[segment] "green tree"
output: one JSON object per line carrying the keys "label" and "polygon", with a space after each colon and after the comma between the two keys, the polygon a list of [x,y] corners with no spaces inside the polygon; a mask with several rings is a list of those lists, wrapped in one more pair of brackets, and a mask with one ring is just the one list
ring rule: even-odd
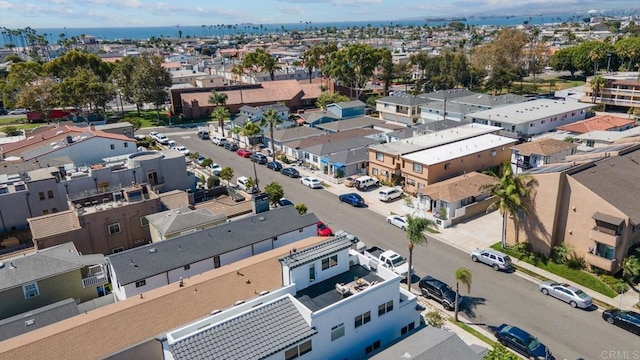
{"label": "green tree", "polygon": [[49,116],[49,110],[53,108],[58,104],[58,100],[55,96],[55,91],[56,83],[50,78],[42,78],[31,83],[25,84],[16,99],[16,106],[26,108],[38,113],[41,115],[42,119],[48,120]]}
{"label": "green tree", "polygon": [[470,293],[471,289],[472,281],[472,274],[470,270],[466,268],[458,268],[455,273],[456,285],[456,294],[454,314],[454,318],[457,323],[458,319],[458,300],[460,296],[459,291],[460,284],[466,285],[467,289],[467,293]]}
{"label": "green tree", "polygon": [[274,109],[269,109],[263,113],[263,117],[260,122],[260,126],[269,126],[270,140],[270,144],[272,153],[273,161],[277,160],[276,159],[275,144],[273,135],[274,133],[274,126],[282,124],[282,120],[278,114]]}
{"label": "green tree", "polygon": [[413,250],[416,245],[425,245],[427,242],[427,238],[424,233],[433,223],[429,220],[425,218],[412,216],[407,214],[406,218],[407,222],[406,235],[408,240],[409,260],[408,267],[409,265],[409,270],[407,274],[407,281],[408,291],[410,291],[412,274]]}
{"label": "green tree", "polygon": [[133,130],[136,131],[142,127],[142,122],[140,118],[132,117],[127,117],[129,118],[124,118],[119,121],[120,122],[128,122],[133,126]]}
{"label": "green tree", "polygon": [[634,279],[640,277],[640,259],[633,255],[630,255],[624,259],[622,264],[623,276],[626,280],[630,282]]}
{"label": "green tree", "polygon": [[386,97],[389,93],[390,86],[393,79],[394,73],[394,67],[391,50],[387,49],[379,49],[381,58],[380,65],[380,70],[381,80],[384,84],[383,92]]}
{"label": "green tree", "polygon": [[553,54],[550,60],[550,65],[557,71],[569,71],[573,79],[577,70],[574,59],[575,55],[575,47],[570,47],[568,48],[564,48],[557,51]]}
{"label": "green tree", "polygon": [[251,146],[252,148],[255,144],[254,137],[262,132],[261,128],[256,124],[253,122],[249,121],[248,120],[243,127],[241,127],[238,133],[245,138],[245,145],[247,145],[247,140]]}
{"label": "green tree", "polygon": [[17,128],[18,127],[12,126],[6,126],[2,128],[2,133],[3,131],[6,135],[7,136],[18,136],[22,134],[22,131]]}
{"label": "green tree", "polygon": [[483,359],[484,360],[519,360],[520,358],[515,354],[509,350],[503,345],[499,343],[494,343],[493,347]]}
{"label": "green tree", "polygon": [[442,328],[446,321],[446,319],[443,314],[439,311],[435,310],[436,311],[429,311],[425,316],[425,320],[429,326],[432,326],[438,328]]}
{"label": "green tree", "polygon": [[202,162],[201,166],[204,168],[207,168],[213,164],[213,160],[210,158],[205,158]]}
{"label": "green tree", "polygon": [[224,123],[225,119],[229,118],[230,116],[229,110],[226,107],[222,106],[217,106],[211,114],[213,118],[218,120],[218,125],[221,130],[222,137],[225,137],[224,128]]}
{"label": "green tree", "polygon": [[337,103],[342,102],[349,101],[349,98],[339,93],[333,93],[327,92],[325,91],[320,94],[316,101],[316,106],[322,109],[325,109],[327,104]]}
{"label": "green tree", "polygon": [[[236,83],[242,85],[242,78],[244,74],[245,69],[241,63],[239,63],[233,65],[230,72],[236,77]],[[240,86],[240,103],[243,104],[243,99],[242,86]]]}
{"label": "green tree", "polygon": [[359,43],[352,43],[332,53],[329,60],[327,68],[329,75],[347,85],[353,90],[355,90],[355,98],[359,98],[363,91],[366,83],[373,75],[381,60],[381,52],[371,46]]}
{"label": "green tree", "polygon": [[12,65],[7,75],[2,88],[2,97],[3,103],[6,108],[14,108],[19,94],[21,92],[25,85],[31,83],[45,75],[41,65],[35,62],[20,62]]}
{"label": "green tree", "polygon": [[210,189],[219,185],[220,183],[220,178],[214,175],[207,177],[207,182],[206,184],[208,189]]}
{"label": "green tree", "polygon": [[153,103],[156,109],[157,120],[160,121],[160,116],[159,114],[160,106],[164,104],[167,98],[167,90],[172,84],[172,78],[168,70],[162,67],[163,61],[163,57],[144,54],[138,58],[138,63],[132,78],[135,85],[134,99],[137,105],[148,102]]}
{"label": "green tree", "polygon": [[230,181],[234,176],[234,172],[233,168],[229,167],[224,167],[221,171],[219,177],[223,180],[227,181],[227,187],[231,186],[230,185],[229,183]]}
{"label": "green tree", "polygon": [[634,64],[638,64],[638,60],[640,60],[640,36],[632,37],[624,38],[616,42],[614,46],[617,56],[622,60],[628,59],[627,71],[634,71]]}
{"label": "green tree", "polygon": [[271,204],[276,205],[284,196],[284,191],[281,185],[277,182],[271,182],[265,186],[264,191],[269,199]]}
{"label": "green tree", "polygon": [[505,162],[501,168],[501,176],[492,173],[488,173],[496,179],[496,184],[485,186],[491,196],[495,197],[496,201],[486,209],[489,211],[498,209],[502,216],[502,247],[506,248],[506,236],[507,218],[512,217],[517,226],[518,219],[520,219],[520,213],[527,214],[528,210],[524,200],[528,198],[533,187],[537,185],[537,181],[528,175],[514,174],[510,162]]}
{"label": "green tree", "polygon": [[301,204],[295,204],[294,207],[298,212],[301,215],[303,215],[307,213],[308,212],[308,208],[307,207],[304,203],[299,203]]}
{"label": "green tree", "polygon": [[591,79],[589,83],[592,91],[592,103],[596,104],[596,100],[600,92],[601,88],[605,86],[606,81],[603,77],[599,75],[594,75]]}
{"label": "green tree", "polygon": [[523,50],[528,41],[527,34],[521,30],[510,28],[505,28],[499,32],[491,42],[475,49],[473,53],[473,67],[481,69],[489,69],[489,76],[485,85],[489,89],[495,90],[499,92],[505,87],[510,87],[511,83],[522,76],[523,66],[526,63]]}
{"label": "green tree", "polygon": [[[125,56],[122,60],[115,63],[111,76],[112,80],[116,87],[118,94],[122,96],[122,99],[128,102],[134,102],[135,85],[133,82],[133,74],[135,73],[137,64],[137,58],[129,56]],[[138,106],[138,115],[140,115],[140,109]]]}

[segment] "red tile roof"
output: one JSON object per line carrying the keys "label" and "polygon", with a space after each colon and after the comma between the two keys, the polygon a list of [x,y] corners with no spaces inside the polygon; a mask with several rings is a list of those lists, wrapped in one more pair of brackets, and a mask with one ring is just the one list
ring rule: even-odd
{"label": "red tile roof", "polygon": [[604,131],[634,124],[634,120],[608,115],[602,115],[569,124],[558,127],[558,130],[568,131],[570,132],[582,134],[592,131]]}
{"label": "red tile roof", "polygon": [[[237,105],[242,103],[246,104],[257,103],[270,103],[290,101],[303,91],[296,80],[284,80],[280,81],[271,81],[262,83],[260,88],[238,90],[222,91],[217,92],[227,94],[227,100],[226,105]],[[190,104],[193,100],[197,100],[200,107],[214,106],[208,103],[210,91],[202,91],[204,92],[186,93],[181,94],[182,101]]]}

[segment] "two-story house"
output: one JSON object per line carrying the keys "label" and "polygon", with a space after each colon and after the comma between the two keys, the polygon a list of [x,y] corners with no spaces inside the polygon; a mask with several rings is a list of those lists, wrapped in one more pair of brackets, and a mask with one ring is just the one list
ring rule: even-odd
{"label": "two-story house", "polygon": [[416,309],[417,297],[400,286],[400,276],[350,248],[351,241],[344,237],[338,237],[314,246],[295,250],[281,259],[283,286],[279,289],[268,292],[262,292],[253,298],[237,302],[235,306],[221,311],[216,311],[206,318],[186,325],[166,334],[165,347],[173,359],[214,358],[310,359],[362,359],[404,337],[420,326],[420,315]]}
{"label": "two-story house", "polygon": [[165,240],[188,233],[193,232],[227,222],[227,216],[223,214],[213,214],[210,210],[205,208],[195,209],[188,207],[181,207],[177,209],[173,209],[149,215],[145,217],[149,225],[149,230],[152,242],[156,242]]}
{"label": "two-story house", "polygon": [[109,273],[115,297],[119,301],[202,273],[294,242],[308,237],[316,235],[318,218],[313,214],[300,215],[292,206],[278,208],[252,216],[158,242],[110,255],[107,258]]}
{"label": "two-story house", "polygon": [[403,94],[396,94],[384,97],[380,99],[376,100],[376,110],[379,114],[380,119],[399,123],[407,125],[414,125],[420,118],[420,106],[426,104],[432,100],[417,95]]}
{"label": "two-story house", "polygon": [[71,241],[54,247],[10,258],[4,259],[0,264],[0,319],[2,319],[32,310],[70,298],[76,299],[77,303],[85,302],[107,294],[105,287],[108,281],[105,269],[105,258],[101,255],[81,255]]}
{"label": "two-story house", "polygon": [[420,115],[422,122],[443,120],[464,121],[464,117],[470,113],[494,108],[502,106],[524,102],[531,99],[518,95],[510,94],[506,94],[495,96],[479,93],[459,97],[455,97],[451,99],[445,98],[441,101],[432,101],[420,107],[421,114]]}
{"label": "two-story house", "polygon": [[514,174],[519,174],[530,169],[544,165],[563,161],[568,156],[575,154],[578,146],[577,144],[550,138],[546,138],[520,144],[511,147],[511,166]]}

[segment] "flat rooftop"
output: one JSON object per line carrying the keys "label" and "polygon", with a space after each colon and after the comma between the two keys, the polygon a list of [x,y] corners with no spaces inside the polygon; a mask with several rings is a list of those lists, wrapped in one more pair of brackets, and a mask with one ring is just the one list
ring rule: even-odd
{"label": "flat rooftop", "polygon": [[[338,302],[358,292],[365,291],[369,287],[381,282],[386,281],[382,278],[374,271],[369,270],[359,264],[350,266],[349,270],[345,272],[311,286],[297,292],[295,296],[298,300],[313,312],[320,310]],[[350,289],[350,293],[343,296],[337,292],[336,287],[337,283],[342,284]],[[359,282],[353,279],[363,279]],[[361,286],[357,282],[362,284]]]}
{"label": "flat rooftop", "polygon": [[404,156],[404,159],[420,163],[427,165],[431,165],[462,157],[501,146],[505,146],[515,144],[517,140],[493,134],[483,135],[464,140],[417,152]]}
{"label": "flat rooftop", "polygon": [[457,127],[423,135],[383,144],[369,146],[370,149],[387,153],[401,155],[428,149],[485,134],[494,133],[498,132],[502,128],[481,124],[469,124]]}
{"label": "flat rooftop", "polygon": [[540,99],[521,103],[513,104],[467,114],[467,118],[488,120],[495,122],[503,122],[511,124],[524,124],[564,113],[573,112],[588,109],[595,105],[575,102],[567,102],[559,100]]}

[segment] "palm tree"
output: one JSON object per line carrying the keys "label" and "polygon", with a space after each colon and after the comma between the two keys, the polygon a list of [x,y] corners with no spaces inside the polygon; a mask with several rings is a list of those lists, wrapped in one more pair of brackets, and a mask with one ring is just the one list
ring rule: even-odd
{"label": "palm tree", "polygon": [[276,159],[275,147],[273,135],[274,125],[276,126],[282,123],[282,120],[278,114],[274,109],[269,109],[263,114],[263,118],[261,119],[260,126],[264,126],[268,125],[270,133],[270,142],[273,160],[274,162]]}
{"label": "palm tree", "polygon": [[[228,98],[227,94],[223,93],[219,93],[214,90],[212,90],[209,97],[208,102],[213,105],[217,106],[213,113],[218,112],[217,116],[212,113],[213,116],[219,120],[218,126],[221,128],[222,136],[225,137],[224,132],[224,119],[229,117],[229,111],[224,107]],[[226,116],[223,112],[223,110],[218,110],[220,107],[226,111]],[[223,116],[222,118],[219,116]]]}
{"label": "palm tree", "polygon": [[598,75],[594,75],[590,81],[590,85],[592,90],[592,103],[594,103],[595,104],[597,97],[599,94],[601,88],[605,86],[605,80],[602,76]]}
{"label": "palm tree", "polygon": [[635,278],[640,277],[640,259],[633,255],[631,255],[625,258],[622,264],[623,276],[627,281],[631,282]]}
{"label": "palm tree", "polygon": [[[246,140],[247,139],[251,139],[261,132],[261,128],[257,125],[254,123],[250,121],[248,121],[239,131],[240,135],[244,136]],[[254,141],[249,141],[252,147],[253,147],[254,143]],[[246,141],[245,139],[245,143],[246,145]]]}
{"label": "palm tree", "polygon": [[502,176],[499,177],[492,173],[488,173],[498,181],[496,183],[483,188],[488,189],[490,195],[495,197],[497,201],[488,207],[487,211],[498,209],[503,217],[502,228],[502,248],[506,248],[506,233],[507,217],[510,216],[517,222],[519,211],[525,214],[529,211],[523,201],[527,198],[532,188],[537,185],[537,181],[529,176],[520,174],[514,174],[510,162],[505,162],[501,169]]}
{"label": "palm tree", "polygon": [[472,282],[472,274],[470,270],[466,268],[460,268],[455,271],[456,287],[456,295],[454,313],[454,318],[457,323],[458,321],[458,313],[459,291],[459,287],[461,283],[467,286],[467,293],[470,293]]}
{"label": "palm tree", "polygon": [[241,85],[240,88],[240,101],[241,105],[243,104],[242,83],[242,77],[244,74],[244,68],[241,63],[237,64],[234,64],[231,69],[231,73],[236,76],[236,82]]}
{"label": "palm tree", "polygon": [[217,106],[212,113],[213,118],[218,120],[218,126],[220,127],[222,136],[223,138],[225,137],[224,130],[224,120],[230,116],[228,109],[222,106]]}
{"label": "palm tree", "polygon": [[410,215],[406,216],[407,223],[406,234],[409,241],[408,245],[409,255],[409,269],[407,273],[407,280],[408,290],[409,292],[411,287],[412,269],[412,262],[413,250],[415,245],[423,245],[427,243],[427,238],[424,232],[428,228],[434,223],[426,218],[417,217]]}

